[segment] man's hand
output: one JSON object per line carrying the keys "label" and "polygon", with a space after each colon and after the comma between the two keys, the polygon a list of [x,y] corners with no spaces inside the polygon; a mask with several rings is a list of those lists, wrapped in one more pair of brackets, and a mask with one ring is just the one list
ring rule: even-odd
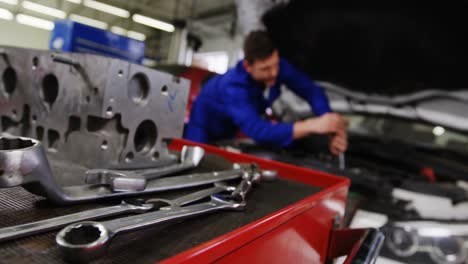
{"label": "man's hand", "polygon": [[294,124],[294,139],[301,138],[307,136],[311,134],[329,134],[330,136],[329,146],[330,152],[337,155],[347,150],[347,134],[346,130],[347,126],[345,119],[340,115],[336,113],[327,113],[323,115],[315,118],[308,119],[301,121],[299,121]]}
{"label": "man's hand", "polygon": [[327,113],[315,118],[308,119],[309,124],[311,131],[311,133],[316,134],[333,134],[347,130],[346,129],[346,123],[344,119],[339,114],[335,113]]}
{"label": "man's hand", "polygon": [[332,154],[337,155],[346,151],[348,143],[347,138],[347,134],[346,130],[343,130],[339,132],[330,136],[329,145],[329,149]]}
{"label": "man's hand", "polygon": [[294,123],[293,132],[293,138],[296,139],[301,138],[307,136],[311,134],[336,134],[341,131],[345,131],[347,126],[345,120],[339,114],[333,113],[327,113],[315,118],[311,118],[301,121]]}

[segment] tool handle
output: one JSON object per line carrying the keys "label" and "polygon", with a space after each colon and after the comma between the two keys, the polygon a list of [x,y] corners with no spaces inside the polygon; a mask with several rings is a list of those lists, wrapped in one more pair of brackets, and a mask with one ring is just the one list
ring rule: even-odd
{"label": "tool handle", "polygon": [[214,194],[216,194],[225,191],[227,187],[220,186],[217,186],[210,188],[191,193],[178,198],[171,201],[176,205],[179,206],[187,205],[187,204],[207,198]]}
{"label": "tool handle", "polygon": [[135,172],[139,174],[147,180],[151,180],[159,178],[163,176],[169,175],[186,170],[193,168],[195,166],[191,163],[186,162],[188,163],[182,163],[170,165],[168,166],[155,169],[149,169]]}
{"label": "tool handle", "polygon": [[40,221],[20,225],[2,228],[0,230],[0,241],[5,241],[32,235],[60,228],[69,224],[76,222],[95,219],[105,217],[117,215],[128,212],[137,211],[143,211],[145,207],[151,208],[148,206],[139,206],[128,204],[122,201],[122,204],[114,206],[95,209],[67,215],[52,218]]}
{"label": "tool handle", "polygon": [[111,236],[121,232],[132,231],[140,229],[145,227],[167,222],[184,219],[186,218],[224,209],[235,209],[242,206],[242,204],[240,204],[212,199],[212,201],[208,202],[191,205],[184,207],[174,208],[170,210],[158,211],[112,220],[111,220],[100,223],[105,226]]}

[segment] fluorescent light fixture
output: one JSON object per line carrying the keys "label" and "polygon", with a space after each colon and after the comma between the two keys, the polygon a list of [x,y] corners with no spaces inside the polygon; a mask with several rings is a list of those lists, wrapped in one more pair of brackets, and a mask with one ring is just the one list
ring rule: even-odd
{"label": "fluorescent light fixture", "polygon": [[169,32],[173,32],[175,29],[175,27],[171,24],[158,20],[141,15],[137,14],[134,14],[132,17],[133,21],[142,24],[155,28],[165,31]]}
{"label": "fluorescent light fixture", "polygon": [[113,6],[96,1],[92,0],[84,0],[84,2],[83,2],[85,6],[91,8],[104,12],[125,18],[129,18],[130,16],[130,12],[124,9]]}
{"label": "fluorescent light fixture", "polygon": [[112,26],[110,30],[112,31],[110,32],[114,32],[113,33],[125,36],[127,35],[127,30],[123,28],[116,26]]}
{"label": "fluorescent light fixture", "polygon": [[16,20],[18,23],[26,25],[43,29],[48,30],[52,30],[54,27],[54,23],[51,21],[23,14],[17,14],[16,16]]}
{"label": "fluorescent light fixture", "polygon": [[62,19],[66,17],[66,13],[63,11],[53,8],[39,4],[28,1],[23,1],[22,4],[23,8],[36,12],[44,14],[58,18],[62,18]]}
{"label": "fluorescent light fixture", "polygon": [[127,36],[134,39],[138,40],[143,41],[147,38],[146,37],[143,33],[132,31],[128,31]]}
{"label": "fluorescent light fixture", "polygon": [[66,1],[76,4],[81,4],[81,0],[66,0]]}
{"label": "fluorescent light fixture", "polygon": [[0,0],[1,3],[3,3],[11,5],[16,5],[18,4],[18,0]]}
{"label": "fluorescent light fixture", "polygon": [[12,20],[14,16],[13,15],[11,12],[5,9],[0,9],[0,19],[11,20]]}
{"label": "fluorescent light fixture", "polygon": [[86,17],[74,14],[70,14],[69,18],[74,21],[94,27],[102,29],[106,29],[108,28],[108,24],[104,22]]}

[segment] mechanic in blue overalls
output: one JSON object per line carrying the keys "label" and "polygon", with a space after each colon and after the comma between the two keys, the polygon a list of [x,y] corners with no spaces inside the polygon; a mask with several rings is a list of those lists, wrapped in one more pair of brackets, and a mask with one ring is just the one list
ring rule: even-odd
{"label": "mechanic in blue overalls", "polygon": [[[322,88],[317,85],[303,72],[295,68],[279,55],[267,33],[263,31],[253,31],[246,38],[244,44],[244,59],[237,63],[235,67],[229,70],[224,74],[213,77],[206,83],[192,106],[190,118],[186,128],[185,138],[194,141],[202,143],[210,143],[235,137],[239,130],[259,144],[283,147],[291,144],[293,140],[313,134],[330,134],[329,149],[335,156],[345,151],[347,147],[347,136],[345,120],[338,114],[331,111],[328,100]],[[308,102],[316,115],[316,117],[291,123],[274,123],[261,117],[269,106],[280,96],[280,84],[285,84],[288,88]]]}

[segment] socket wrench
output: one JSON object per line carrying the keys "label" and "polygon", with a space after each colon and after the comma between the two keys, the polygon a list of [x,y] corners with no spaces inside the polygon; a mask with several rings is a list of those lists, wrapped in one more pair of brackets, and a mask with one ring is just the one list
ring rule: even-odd
{"label": "socket wrench", "polygon": [[165,176],[197,167],[203,159],[205,152],[203,148],[196,146],[183,146],[181,153],[181,158],[180,163],[152,169],[138,170],[121,170],[99,169],[88,170],[86,173],[86,177],[85,182],[88,184],[92,184],[109,185],[111,189],[116,192],[119,191],[143,191],[146,187],[147,181],[156,179]]}
{"label": "socket wrench", "polygon": [[65,258],[74,261],[86,262],[104,255],[112,238],[119,233],[133,231],[167,222],[176,221],[220,210],[243,210],[246,206],[245,202],[236,202],[228,200],[218,195],[212,195],[211,201],[182,207],[175,207],[170,210],[164,210],[102,222],[88,221],[75,223],[66,227],[59,232],[56,237],[56,242],[63,253]]}

